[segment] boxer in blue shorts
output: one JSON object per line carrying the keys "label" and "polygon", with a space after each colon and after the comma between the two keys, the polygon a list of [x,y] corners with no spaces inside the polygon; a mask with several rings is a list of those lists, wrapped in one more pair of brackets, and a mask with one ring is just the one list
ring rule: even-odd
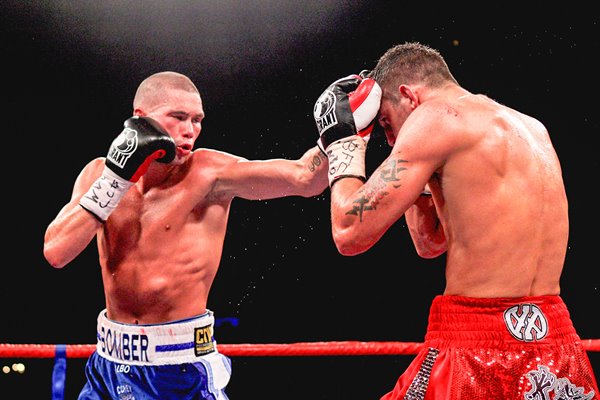
{"label": "boxer in blue shorts", "polygon": [[[320,194],[327,186],[327,161],[316,145],[296,160],[278,159],[253,161],[216,150],[193,147],[201,131],[204,111],[199,91],[189,78],[176,72],[166,71],[151,75],[139,85],[133,101],[133,117],[127,119],[123,130],[114,140],[106,156],[91,160],[79,174],[74,184],[70,199],[47,228],[44,240],[44,256],[53,267],[62,268],[73,260],[96,238],[105,296],[106,310],[100,315],[98,351],[90,358],[87,368],[88,381],[79,400],[100,398],[125,399],[225,399],[224,389],[229,379],[229,361],[218,353],[212,335],[212,316],[207,309],[209,291],[219,267],[231,204],[235,197],[251,200],[264,200],[287,196],[311,197]],[[76,133],[85,137],[86,128],[79,126]]]}
{"label": "boxer in blue shorts", "polygon": [[79,399],[100,399],[113,398],[122,400],[167,398],[188,399],[198,398],[219,400],[227,398],[224,390],[230,378],[231,366],[229,358],[219,353],[213,336],[214,320],[212,312],[208,311],[200,316],[167,324],[151,325],[131,325],[109,321],[104,310],[98,316],[98,336],[97,349],[88,361],[86,367],[87,382],[80,395]]}

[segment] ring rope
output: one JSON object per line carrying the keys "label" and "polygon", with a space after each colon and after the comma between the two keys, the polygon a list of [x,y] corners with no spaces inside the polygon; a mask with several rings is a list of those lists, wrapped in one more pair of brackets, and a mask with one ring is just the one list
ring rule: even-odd
{"label": "ring rope", "polygon": [[[424,344],[419,342],[372,342],[350,341],[334,341],[332,342],[305,342],[286,344],[218,344],[219,353],[229,356],[353,356],[376,355],[416,355]],[[75,344],[67,345],[45,344],[0,344],[0,358],[55,358],[57,346],[66,346],[66,358],[88,358],[96,348],[96,345],[89,344],[79,345]],[[600,339],[586,339],[580,341],[585,351],[600,352]]]}

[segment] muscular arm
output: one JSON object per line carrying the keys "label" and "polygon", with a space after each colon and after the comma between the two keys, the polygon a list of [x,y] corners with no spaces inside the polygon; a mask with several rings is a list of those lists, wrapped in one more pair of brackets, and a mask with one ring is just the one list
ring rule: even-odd
{"label": "muscular arm", "polygon": [[90,185],[99,175],[104,163],[102,159],[96,159],[88,164],[80,173],[75,183],[70,201],[63,207],[55,218],[49,225],[45,233],[43,251],[46,259],[54,268],[62,268],[71,261],[84,250],[95,236],[98,230],[102,225],[94,216],[79,205],[79,199],[88,190]]}
{"label": "muscular arm", "polygon": [[239,197],[250,200],[261,200],[296,195],[306,197],[311,197],[320,194],[328,186],[327,173],[328,162],[326,157],[316,146],[307,151],[297,160],[278,159],[262,160],[252,160],[240,159],[236,162],[227,165],[225,169],[220,173],[214,188],[215,193],[227,193],[233,197]]}
{"label": "muscular arm", "polygon": [[432,173],[421,163],[410,162],[394,149],[391,155],[379,166],[364,184],[358,179],[352,178],[341,179],[332,186],[331,193],[331,205],[332,235],[339,252],[345,255],[354,255],[364,252],[374,245],[393,224],[404,215],[410,206],[414,203]]}
{"label": "muscular arm", "polygon": [[[442,119],[436,111],[436,118],[430,118],[430,112],[425,105],[414,111],[401,129],[391,153],[364,184],[358,179],[352,178],[339,179],[331,188],[331,203],[332,235],[339,252],[345,255],[354,255],[364,252],[374,245],[393,224],[407,212],[414,215],[419,209],[408,210],[418,199],[423,188],[429,181],[435,171],[442,167],[449,154],[456,150],[458,141],[452,123],[447,122],[450,117],[442,114]],[[425,234],[432,239],[430,251],[435,248],[437,253],[440,249],[439,237],[434,237],[431,232]],[[422,241],[424,231],[420,231]],[[419,243],[418,251],[423,250]],[[419,229],[425,228],[424,224]]]}

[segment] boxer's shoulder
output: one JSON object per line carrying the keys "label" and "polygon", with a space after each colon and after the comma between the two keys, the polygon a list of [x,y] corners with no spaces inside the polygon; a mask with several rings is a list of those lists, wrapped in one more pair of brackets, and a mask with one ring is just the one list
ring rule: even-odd
{"label": "boxer's shoulder", "polygon": [[211,166],[216,167],[244,160],[244,158],[223,151],[207,148],[198,148],[193,151],[192,158],[193,163],[201,164],[207,167]]}

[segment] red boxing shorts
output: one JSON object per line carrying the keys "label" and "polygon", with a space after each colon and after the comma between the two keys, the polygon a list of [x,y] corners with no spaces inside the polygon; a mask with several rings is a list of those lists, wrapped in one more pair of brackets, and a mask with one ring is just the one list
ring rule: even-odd
{"label": "red boxing shorts", "polygon": [[584,400],[599,399],[598,386],[588,357],[573,326],[567,307],[559,296],[547,296],[483,299],[458,296],[436,296],[431,305],[427,331],[423,348],[398,380],[394,389],[380,400],[404,399],[443,400],[493,399],[512,400]]}

